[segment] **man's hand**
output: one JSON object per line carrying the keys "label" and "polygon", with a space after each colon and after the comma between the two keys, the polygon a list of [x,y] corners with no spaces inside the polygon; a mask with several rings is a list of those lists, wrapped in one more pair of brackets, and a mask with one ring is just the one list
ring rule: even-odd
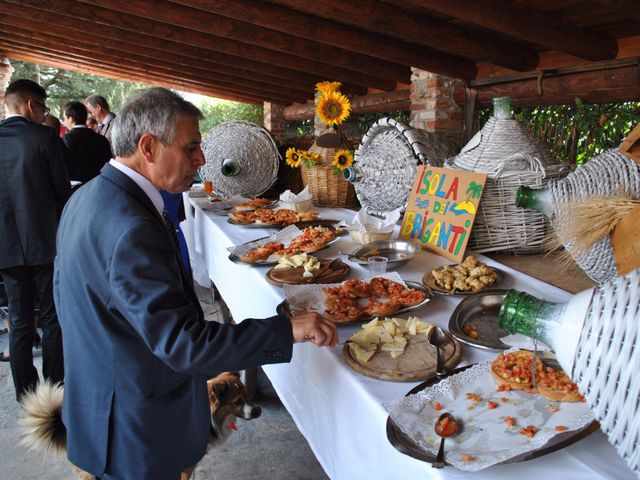
{"label": "man's hand", "polygon": [[330,321],[316,313],[308,313],[293,317],[291,320],[294,340],[296,343],[309,341],[318,346],[336,346],[338,339],[336,325]]}

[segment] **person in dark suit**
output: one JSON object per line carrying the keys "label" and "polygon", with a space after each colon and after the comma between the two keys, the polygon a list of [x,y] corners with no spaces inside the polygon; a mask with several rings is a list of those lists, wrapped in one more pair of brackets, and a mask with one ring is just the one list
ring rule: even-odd
{"label": "person in dark suit", "polygon": [[10,366],[18,400],[39,381],[37,370],[33,364],[32,348],[34,341],[34,302],[39,299],[39,327],[43,330],[42,347],[44,377],[54,382],[63,381],[63,354],[61,333],[53,301],[52,288],[53,263],[56,252],[55,238],[61,211],[70,194],[70,185],[63,159],[61,141],[53,129],[41,124],[48,113],[45,90],[35,82],[22,79],[11,83],[4,94],[9,115],[0,125],[0,238],[0,271],[7,291],[10,320]]}
{"label": "person in dark suit", "polygon": [[106,98],[100,95],[95,94],[88,97],[84,102],[85,106],[92,118],[94,118],[99,122],[98,133],[106,137],[110,144],[112,145],[112,133],[116,114],[110,111],[110,108]]}
{"label": "person in dark suit", "polygon": [[86,126],[87,114],[86,107],[80,102],[67,102],[63,108],[63,118],[65,126],[70,130],[61,138],[65,146],[65,160],[70,180],[80,181],[84,184],[99,174],[100,170],[111,157],[111,149],[107,139]]}
{"label": "person in dark suit", "polygon": [[313,312],[288,319],[278,315],[265,319],[247,319],[235,325],[205,321],[191,280],[183,267],[173,226],[167,217],[159,190],[176,193],[189,189],[198,168],[206,163],[200,145],[199,120],[203,117],[197,108],[169,90],[154,87],[131,98],[122,108],[114,126],[113,141],[116,157],[103,167],[100,175],[77,191],[65,207],[57,238],[58,250],[54,273],[55,296],[64,337],[65,385],[62,418],[67,429],[68,457],[72,464],[102,479],[176,479],[205,454],[210,416],[206,387],[207,375],[291,360],[294,342],[310,341],[320,346],[337,344],[336,326]]}

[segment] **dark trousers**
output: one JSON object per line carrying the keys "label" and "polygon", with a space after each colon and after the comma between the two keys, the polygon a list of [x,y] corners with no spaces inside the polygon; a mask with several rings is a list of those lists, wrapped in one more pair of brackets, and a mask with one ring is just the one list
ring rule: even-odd
{"label": "dark trousers", "polygon": [[20,266],[0,270],[6,289],[10,322],[9,342],[10,346],[10,365],[18,402],[25,392],[35,388],[39,380],[37,371],[33,363],[32,351],[35,331],[34,301],[37,297],[39,304],[39,327],[43,331],[42,342],[43,370],[44,378],[54,382],[61,382],[64,377],[62,335],[55,309],[53,298],[53,264],[38,266]]}

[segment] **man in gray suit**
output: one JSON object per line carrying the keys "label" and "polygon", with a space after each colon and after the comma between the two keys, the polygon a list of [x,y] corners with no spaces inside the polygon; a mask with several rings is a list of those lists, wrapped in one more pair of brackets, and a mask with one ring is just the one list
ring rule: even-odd
{"label": "man in gray suit", "polygon": [[264,364],[290,361],[294,342],[310,341],[319,346],[334,346],[337,342],[336,326],[313,312],[289,319],[278,315],[265,319],[247,319],[236,325],[205,321],[191,279],[183,268],[173,226],[167,217],[159,190],[177,193],[188,189],[197,171],[205,162],[200,146],[199,109],[168,90],[154,87],[130,99],[120,112],[114,128],[113,144],[116,157],[103,167],[101,174],[77,191],[68,202],[62,217],[57,240],[59,249],[54,272],[55,296],[64,337],[65,381],[63,420],[67,429],[68,457],[73,464],[102,479],[173,480],[205,455],[210,415],[206,388],[206,376],[229,370],[240,370]]}
{"label": "man in gray suit", "polygon": [[55,238],[61,211],[70,194],[70,185],[63,159],[62,144],[56,132],[42,123],[49,110],[45,105],[46,93],[40,85],[29,80],[16,80],[9,85],[5,93],[5,101],[10,115],[0,125],[0,227],[0,271],[7,291],[10,320],[10,362],[17,399],[38,383],[38,374],[33,364],[32,348],[34,337],[34,301],[39,300],[39,326],[43,332],[43,376],[54,382],[63,380],[62,338],[53,301],[52,290],[53,263],[56,252]]}
{"label": "man in gray suit", "polygon": [[98,129],[98,133],[106,137],[110,144],[112,145],[112,133],[116,114],[110,111],[110,108],[106,98],[100,95],[95,94],[88,97],[85,101],[85,106],[91,117],[96,119],[99,123]]}

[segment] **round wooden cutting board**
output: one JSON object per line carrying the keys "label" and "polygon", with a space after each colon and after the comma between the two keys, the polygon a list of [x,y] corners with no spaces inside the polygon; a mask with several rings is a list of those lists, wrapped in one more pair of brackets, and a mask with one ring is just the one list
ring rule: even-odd
{"label": "round wooden cutting board", "polygon": [[282,286],[285,284],[290,284],[337,283],[346,277],[350,271],[350,267],[340,260],[334,261],[331,259],[322,259],[320,262],[320,269],[315,272],[313,277],[303,277],[304,269],[303,267],[276,270],[272,268],[265,274],[267,281],[275,285]]}
{"label": "round wooden cutting board", "polygon": [[[407,345],[402,355],[396,358],[392,358],[389,352],[379,351],[365,363],[360,363],[352,353],[348,341],[343,347],[343,355],[348,365],[357,372],[367,376],[383,380],[403,382],[424,380],[436,372],[436,349],[428,342],[426,334],[422,333],[414,336],[407,336]],[[457,365],[461,356],[461,344],[448,333],[446,333],[448,341],[441,350],[445,367],[448,371]]]}

